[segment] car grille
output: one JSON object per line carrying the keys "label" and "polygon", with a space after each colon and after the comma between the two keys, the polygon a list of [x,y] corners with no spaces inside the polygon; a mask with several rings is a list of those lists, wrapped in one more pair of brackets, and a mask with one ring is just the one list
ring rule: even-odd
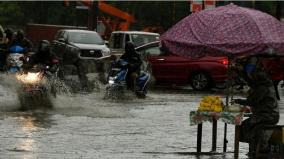
{"label": "car grille", "polygon": [[83,57],[91,57],[98,58],[103,56],[101,50],[81,50],[81,54],[79,54]]}

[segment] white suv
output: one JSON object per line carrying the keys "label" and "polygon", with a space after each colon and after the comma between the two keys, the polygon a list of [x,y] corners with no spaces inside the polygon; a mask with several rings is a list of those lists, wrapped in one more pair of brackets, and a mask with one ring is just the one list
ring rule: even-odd
{"label": "white suv", "polygon": [[154,33],[139,31],[115,31],[111,33],[111,36],[109,40],[109,47],[111,51],[111,54],[118,55],[119,55],[123,54],[124,50],[125,43],[128,41],[130,41],[134,43],[135,47],[137,47],[145,44],[150,42],[157,41],[159,40],[160,36],[158,33]]}

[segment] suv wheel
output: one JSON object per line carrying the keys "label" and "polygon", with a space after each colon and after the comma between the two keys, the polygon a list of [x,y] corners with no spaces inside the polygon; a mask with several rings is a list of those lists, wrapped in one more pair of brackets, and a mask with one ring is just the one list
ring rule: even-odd
{"label": "suv wheel", "polygon": [[210,76],[204,73],[198,73],[194,74],[192,77],[191,75],[190,82],[190,83],[193,89],[199,91],[205,90],[209,88],[210,87],[211,79],[212,78],[208,77]]}
{"label": "suv wheel", "polygon": [[63,66],[59,66],[58,73],[58,77],[60,80],[64,80],[64,73]]}

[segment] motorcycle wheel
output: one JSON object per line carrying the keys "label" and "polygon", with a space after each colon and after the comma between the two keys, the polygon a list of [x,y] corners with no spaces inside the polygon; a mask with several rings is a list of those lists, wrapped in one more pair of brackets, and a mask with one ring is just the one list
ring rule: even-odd
{"label": "motorcycle wheel", "polygon": [[123,87],[119,86],[107,86],[106,89],[106,93],[104,98],[107,99],[116,99],[116,100],[121,98],[121,96],[122,98],[124,93],[123,91]]}
{"label": "motorcycle wheel", "polygon": [[54,82],[51,86],[50,91],[51,95],[55,98],[57,97],[57,93]]}
{"label": "motorcycle wheel", "polygon": [[142,98],[142,99],[146,98],[146,92],[144,91],[136,91],[135,93],[138,98]]}

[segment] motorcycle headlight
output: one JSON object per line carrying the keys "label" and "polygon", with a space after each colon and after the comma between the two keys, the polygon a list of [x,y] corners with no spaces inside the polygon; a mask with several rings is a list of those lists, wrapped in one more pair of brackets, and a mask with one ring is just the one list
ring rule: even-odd
{"label": "motorcycle headlight", "polygon": [[114,80],[109,80],[109,84],[114,84]]}
{"label": "motorcycle headlight", "polygon": [[110,84],[114,84],[115,82],[116,76],[114,77],[110,77],[108,83]]}
{"label": "motorcycle headlight", "polygon": [[102,50],[103,57],[104,56],[109,56],[110,54],[110,49],[106,48]]}
{"label": "motorcycle headlight", "polygon": [[18,80],[26,84],[30,84],[39,83],[41,81],[42,77],[41,73],[39,72],[35,73],[31,72],[26,73],[28,74],[17,74],[17,76],[16,76]]}

